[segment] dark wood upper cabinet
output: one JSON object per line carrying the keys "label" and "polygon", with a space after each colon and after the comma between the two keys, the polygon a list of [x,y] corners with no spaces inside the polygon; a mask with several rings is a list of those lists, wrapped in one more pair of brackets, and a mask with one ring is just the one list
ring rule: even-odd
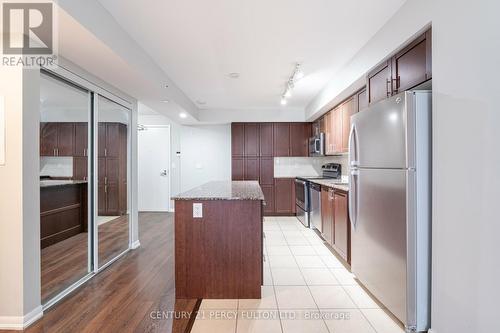
{"label": "dark wood upper cabinet", "polygon": [[350,223],[348,217],[348,203],[347,194],[343,192],[335,191],[333,195],[334,195],[334,219],[333,217],[334,225],[334,247],[336,251],[340,254],[343,259],[349,262],[349,258],[350,238]]}
{"label": "dark wood upper cabinet", "polygon": [[57,156],[73,156],[74,128],[74,123],[58,123],[58,139]]}
{"label": "dark wood upper cabinet", "polygon": [[233,157],[232,160],[232,180],[244,180],[244,158],[238,157]]}
{"label": "dark wood upper cabinet", "polygon": [[259,158],[245,158],[244,167],[244,180],[252,180],[259,181],[260,171],[260,167]]}
{"label": "dark wood upper cabinet", "polygon": [[106,142],[106,124],[104,123],[99,123],[98,126],[98,155],[99,157],[103,157],[105,156]]}
{"label": "dark wood upper cabinet", "polygon": [[368,100],[367,91],[365,87],[363,90],[359,91],[356,95],[356,104],[357,104],[355,112],[359,112],[368,107]]}
{"label": "dark wood upper cabinet", "polygon": [[367,87],[368,101],[370,104],[381,100],[398,93],[412,88],[424,82],[432,77],[432,64],[431,55],[432,51],[431,30],[428,30],[417,38],[404,48],[372,71],[367,76]]}
{"label": "dark wood upper cabinet", "polygon": [[431,41],[431,32],[430,30],[419,37],[409,45],[395,55],[392,59],[392,69],[393,77],[392,81],[393,89],[393,93],[401,92],[410,89],[423,82],[431,78],[431,59],[430,55]]}
{"label": "dark wood upper cabinet", "polygon": [[273,141],[273,123],[262,123],[258,126],[260,126],[260,156],[265,157],[270,157],[274,156]]}
{"label": "dark wood upper cabinet", "polygon": [[355,101],[354,97],[353,96],[342,105],[342,123],[341,127],[342,139],[341,138],[342,145],[341,152],[348,152],[349,148],[349,139],[351,123],[351,116],[356,113]]}
{"label": "dark wood upper cabinet", "polygon": [[273,185],[274,183],[274,159],[272,158],[261,158],[260,161],[260,183],[263,185]]}
{"label": "dark wood upper cabinet", "polygon": [[322,231],[322,236],[331,246],[334,242],[334,222],[333,220],[334,216],[333,195],[333,189],[325,187],[321,187],[321,209]]}
{"label": "dark wood upper cabinet", "polygon": [[73,151],[74,156],[83,157],[88,156],[88,124],[86,123],[75,123],[74,140],[74,153]]}
{"label": "dark wood upper cabinet", "polygon": [[231,127],[232,145],[232,156],[236,156],[240,157],[244,156],[245,137],[244,132],[244,124],[238,123],[233,123]]}
{"label": "dark wood upper cabinet", "polygon": [[118,123],[107,123],[106,126],[106,145],[105,156],[110,157],[117,157],[119,156],[120,148],[120,124]]}
{"label": "dark wood upper cabinet", "polygon": [[290,156],[295,157],[308,157],[308,141],[311,134],[311,123],[290,123]]}
{"label": "dark wood upper cabinet", "polygon": [[333,130],[334,144],[333,142],[334,153],[340,153],[343,151],[342,148],[343,147],[342,136],[343,131],[342,126],[343,114],[343,110],[342,106],[338,106],[333,112]]}
{"label": "dark wood upper cabinet", "polygon": [[40,156],[73,156],[74,136],[74,123],[58,123],[52,122],[50,123],[41,123],[40,134]]}
{"label": "dark wood upper cabinet", "polygon": [[290,123],[274,123],[273,133],[274,135],[273,139],[274,143],[274,155],[277,157],[286,157],[290,156]]}
{"label": "dark wood upper cabinet", "polygon": [[275,181],[275,188],[274,186],[275,192],[274,194],[275,198],[275,212],[279,214],[291,214],[293,211],[295,203],[292,202],[293,196],[292,191],[294,186],[293,182],[294,180],[290,178],[276,178]]}
{"label": "dark wood upper cabinet", "polygon": [[370,104],[384,99],[392,95],[392,88],[391,81],[392,83],[391,66],[391,60],[389,59],[369,73],[367,77],[367,87],[368,101]]}
{"label": "dark wood upper cabinet", "polygon": [[56,156],[57,152],[58,134],[58,124],[50,122],[51,123],[40,123],[40,156]]}
{"label": "dark wood upper cabinet", "polygon": [[245,156],[258,157],[260,148],[259,145],[259,124],[244,124],[244,152]]}

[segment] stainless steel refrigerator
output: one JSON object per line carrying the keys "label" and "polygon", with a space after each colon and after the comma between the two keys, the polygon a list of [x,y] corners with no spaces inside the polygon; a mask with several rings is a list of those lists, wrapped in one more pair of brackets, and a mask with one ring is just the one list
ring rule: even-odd
{"label": "stainless steel refrigerator", "polygon": [[350,178],[349,209],[352,230],[351,259],[352,271],[363,285],[404,324],[408,332],[416,332],[427,331],[430,326],[430,263],[431,243],[430,239],[431,201],[431,91],[407,91],[377,103],[352,116],[349,149]]}

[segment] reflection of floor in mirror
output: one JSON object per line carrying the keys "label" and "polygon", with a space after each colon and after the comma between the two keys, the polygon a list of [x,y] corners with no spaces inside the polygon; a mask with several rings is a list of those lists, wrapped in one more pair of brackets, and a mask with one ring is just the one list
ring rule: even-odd
{"label": "reflection of floor in mirror", "polygon": [[98,216],[97,219],[97,224],[100,225],[104,224],[113,220],[119,218],[119,216]]}
{"label": "reflection of floor in mirror", "polygon": [[[175,297],[174,280],[174,216],[170,213],[139,213],[139,228],[141,243],[141,247],[129,253],[57,304],[45,312],[43,317],[22,332],[29,333],[54,332],[72,333],[87,332],[172,332],[172,312],[174,308]],[[101,227],[106,227],[115,223],[110,221]]]}
{"label": "reflection of floor in mirror", "polygon": [[[72,237],[52,245],[41,250],[41,294],[42,303],[44,303],[61,291],[85,276],[88,272],[88,233],[81,233]],[[118,217],[114,216],[103,224],[99,223],[98,241],[99,249],[99,266],[101,266],[128,248],[129,244],[128,221],[128,215]]]}

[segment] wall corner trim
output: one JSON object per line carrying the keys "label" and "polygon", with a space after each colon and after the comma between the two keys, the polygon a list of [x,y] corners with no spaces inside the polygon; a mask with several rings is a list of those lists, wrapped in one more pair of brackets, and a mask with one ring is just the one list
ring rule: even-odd
{"label": "wall corner trim", "polygon": [[41,305],[36,308],[27,314],[23,316],[0,316],[0,329],[11,330],[21,330],[25,329],[38,320],[43,316],[43,309]]}
{"label": "wall corner trim", "polygon": [[134,241],[131,245],[131,249],[134,249],[132,250],[139,248],[140,246],[140,242],[141,241],[138,240]]}

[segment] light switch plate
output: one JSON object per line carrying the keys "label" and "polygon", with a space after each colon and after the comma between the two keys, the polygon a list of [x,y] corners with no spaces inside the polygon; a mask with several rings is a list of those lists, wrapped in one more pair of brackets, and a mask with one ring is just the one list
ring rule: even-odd
{"label": "light switch plate", "polygon": [[193,203],[193,218],[202,218],[203,216],[203,207],[202,203]]}

